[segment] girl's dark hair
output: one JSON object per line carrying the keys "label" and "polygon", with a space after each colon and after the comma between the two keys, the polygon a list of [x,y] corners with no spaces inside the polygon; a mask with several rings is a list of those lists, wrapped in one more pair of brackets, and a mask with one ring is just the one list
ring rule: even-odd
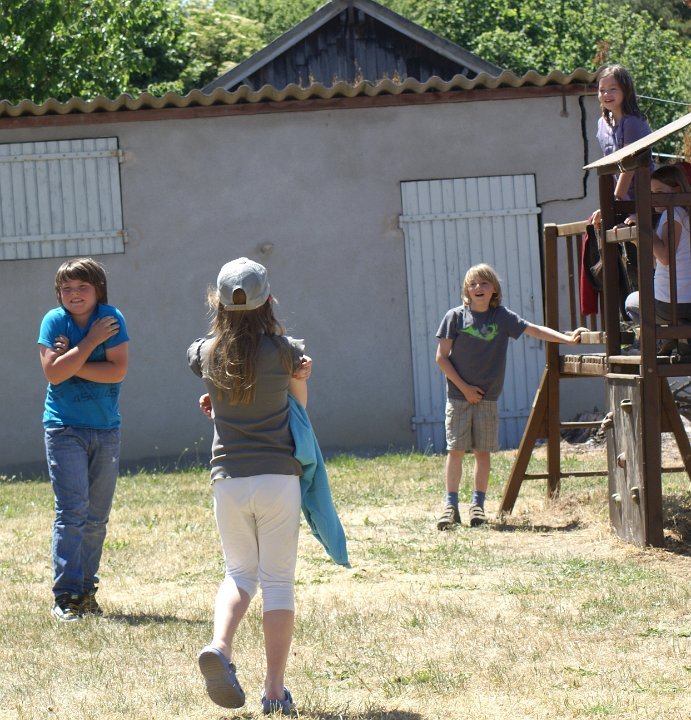
{"label": "girl's dark hair", "polygon": [[[677,164],[664,165],[656,169],[651,175],[651,180],[655,179],[672,188],[679,187],[679,192],[686,193],[691,193],[691,185],[681,165]],[[688,225],[688,218],[691,217],[691,207],[687,206],[681,206],[686,213]]]}
{"label": "girl's dark hair", "polygon": [[[645,119],[645,116],[638,106],[637,98],[633,78],[626,68],[618,64],[601,67],[596,76],[596,83],[598,86],[601,79],[612,76],[623,91],[624,97],[622,104],[622,110],[625,115],[633,115]],[[609,125],[613,122],[610,113],[602,106],[602,116]]]}
{"label": "girl's dark hair", "polygon": [[664,165],[656,169],[651,175],[651,179],[656,179],[668,186],[673,187],[675,186],[680,188],[680,192],[686,193],[691,192],[691,185],[681,165],[677,164]]}
{"label": "girl's dark hair", "polygon": [[98,303],[105,304],[108,302],[107,297],[107,281],[104,267],[93,259],[88,257],[71,259],[65,262],[59,267],[55,277],[55,288],[58,305],[62,304],[60,288],[66,281],[75,280],[88,283],[94,286]]}
{"label": "girl's dark hair", "polygon": [[[250,404],[254,401],[256,390],[257,355],[262,335],[272,338],[283,335],[283,328],[274,316],[271,297],[261,306],[255,310],[243,311],[227,309],[219,300],[218,290],[210,288],[208,295],[209,308],[214,314],[210,329],[212,337],[209,355],[208,371],[209,379],[219,390],[228,394],[229,401],[233,404]],[[277,343],[281,356],[281,360],[286,370],[293,373],[293,358],[287,343],[281,342]],[[235,289],[232,299],[234,304],[245,304],[246,300],[244,290]]]}

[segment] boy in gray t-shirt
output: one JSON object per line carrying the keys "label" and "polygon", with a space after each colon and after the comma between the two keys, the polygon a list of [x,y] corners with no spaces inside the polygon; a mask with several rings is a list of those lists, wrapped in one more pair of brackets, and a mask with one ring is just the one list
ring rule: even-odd
{"label": "boy in gray t-shirt", "polygon": [[439,339],[435,360],[447,379],[446,427],[447,455],[445,470],[446,506],[437,523],[438,530],[446,530],[461,522],[458,506],[458,497],[464,453],[471,449],[475,459],[474,486],[469,512],[470,526],[479,526],[486,521],[484,506],[490,471],[490,454],[498,449],[498,424],[497,401],[503,387],[509,338],[517,339],[524,333],[539,340],[573,344],[578,344],[583,327],[566,333],[530,323],[500,304],[502,297],[500,282],[495,270],[489,265],[481,264],[471,267],[466,274],[463,287],[463,305],[447,311],[436,334]]}

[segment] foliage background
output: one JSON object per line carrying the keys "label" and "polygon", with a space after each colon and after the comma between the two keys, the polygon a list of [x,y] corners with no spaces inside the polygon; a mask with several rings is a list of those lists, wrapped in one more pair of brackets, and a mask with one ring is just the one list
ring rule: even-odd
{"label": "foliage background", "polygon": [[[147,91],[157,95],[172,91],[183,94],[202,86],[243,60],[311,14],[324,0],[0,0],[0,63],[5,71],[0,76],[0,97],[15,103],[27,98],[39,104],[52,97],[64,102],[71,97],[113,96]],[[659,127],[686,111],[691,99],[691,56],[687,51],[691,28],[691,9],[685,0],[380,0],[384,5],[491,62],[521,75],[532,69],[543,75],[555,69],[568,73],[580,67],[593,71],[604,63],[623,63],[631,72],[652,128]]]}

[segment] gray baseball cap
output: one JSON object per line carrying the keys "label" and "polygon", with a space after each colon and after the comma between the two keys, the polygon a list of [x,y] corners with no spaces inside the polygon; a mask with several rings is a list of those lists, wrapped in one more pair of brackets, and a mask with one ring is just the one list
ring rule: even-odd
{"label": "gray baseball cap", "polygon": [[[227,263],[222,267],[217,280],[217,287],[221,304],[227,309],[241,311],[253,310],[263,306],[270,294],[270,288],[267,276],[267,271],[264,266],[245,257],[241,257]],[[246,297],[246,304],[233,304],[233,292],[238,289],[243,290]]]}

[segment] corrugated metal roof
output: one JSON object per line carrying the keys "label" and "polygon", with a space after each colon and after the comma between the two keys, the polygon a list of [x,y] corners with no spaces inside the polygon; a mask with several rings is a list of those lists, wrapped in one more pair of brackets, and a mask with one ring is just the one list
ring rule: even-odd
{"label": "corrugated metal roof", "polygon": [[113,100],[100,96],[90,100],[73,98],[66,102],[50,99],[38,105],[28,100],[13,104],[5,100],[0,101],[0,118],[36,117],[58,115],[157,110],[171,108],[184,108],[261,103],[279,103],[287,101],[303,101],[338,98],[372,97],[392,95],[458,92],[473,90],[489,90],[501,88],[516,88],[577,85],[594,83],[595,74],[583,69],[578,69],[568,75],[555,70],[544,77],[533,71],[520,77],[507,70],[495,77],[482,73],[471,79],[459,74],[446,82],[435,76],[424,82],[409,78],[402,82],[386,79],[373,83],[363,81],[355,84],[340,82],[328,87],[318,83],[303,87],[293,84],[280,89],[267,85],[258,90],[243,85],[231,93],[219,87],[208,94],[197,89],[184,96],[173,93],[168,93],[159,98],[146,92],[136,97],[124,93]]}

